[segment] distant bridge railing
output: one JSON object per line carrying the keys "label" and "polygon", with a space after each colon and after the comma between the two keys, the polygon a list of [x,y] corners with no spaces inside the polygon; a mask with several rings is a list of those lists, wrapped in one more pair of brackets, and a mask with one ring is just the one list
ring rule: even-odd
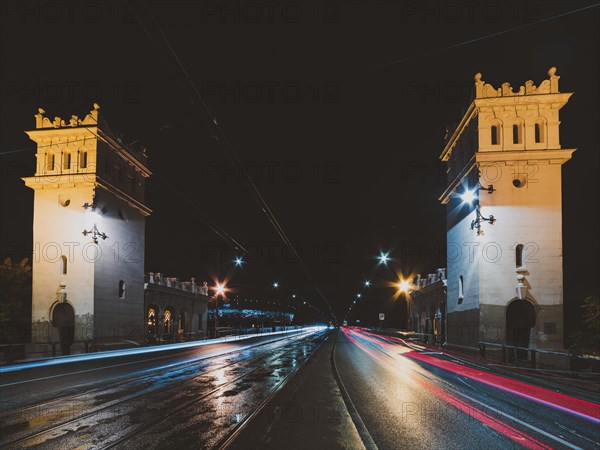
{"label": "distant bridge railing", "polygon": [[181,342],[200,341],[210,339],[230,337],[241,337],[283,331],[302,330],[305,325],[278,325],[276,326],[252,327],[218,327],[215,337],[214,328],[209,335],[205,332],[175,333],[168,335],[147,335],[136,340],[120,339],[108,341],[86,340],[76,340],[68,343],[66,349],[60,341],[54,341],[27,343],[14,343],[0,344],[0,364],[12,363],[19,360],[43,358],[61,356],[67,354],[80,354],[115,349],[157,345]]}

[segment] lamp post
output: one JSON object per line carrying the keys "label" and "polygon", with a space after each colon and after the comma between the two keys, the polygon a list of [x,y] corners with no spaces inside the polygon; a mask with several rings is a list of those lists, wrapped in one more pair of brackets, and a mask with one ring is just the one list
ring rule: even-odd
{"label": "lamp post", "polygon": [[398,284],[398,288],[401,298],[402,296],[406,305],[404,309],[406,316],[406,321],[403,325],[410,330],[411,325],[410,322],[410,310],[409,306],[408,295],[412,286],[412,284],[407,280],[401,280]]}

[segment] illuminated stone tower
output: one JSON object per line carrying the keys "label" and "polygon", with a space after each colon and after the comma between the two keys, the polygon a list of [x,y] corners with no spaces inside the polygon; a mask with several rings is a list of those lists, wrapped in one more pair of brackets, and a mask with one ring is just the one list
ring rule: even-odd
{"label": "illuminated stone tower", "polygon": [[52,122],[41,108],[36,116],[36,128],[26,133],[37,145],[36,175],[22,179],[34,191],[32,318],[32,342],[62,341],[83,340],[115,340],[142,336],[144,331],[144,256],[145,218],[151,211],[144,203],[145,179],[150,176],[145,150],[124,145],[109,128],[99,112],[100,106],[94,103],[94,109],[83,119],[74,116],[67,122],[57,116]]}
{"label": "illuminated stone tower", "polygon": [[476,348],[481,341],[531,348],[563,348],[563,291],[561,165],[570,159],[574,149],[561,148],[559,137],[559,111],[568,101],[572,93],[560,93],[556,68],[550,68],[549,77],[536,87],[533,81],[528,81],[515,93],[508,82],[497,89],[483,81],[481,73],[475,75],[474,99],[456,128],[448,133],[446,144],[440,158],[447,163],[448,185],[440,200],[447,205],[447,307],[448,344]]}

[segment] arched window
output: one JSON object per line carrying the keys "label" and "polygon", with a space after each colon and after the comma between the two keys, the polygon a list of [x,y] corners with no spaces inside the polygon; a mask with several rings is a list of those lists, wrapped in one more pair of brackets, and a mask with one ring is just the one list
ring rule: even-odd
{"label": "arched window", "polygon": [[520,144],[523,142],[522,135],[522,124],[513,124],[513,144]]}
{"label": "arched window", "polygon": [[121,299],[125,299],[125,293],[126,285],[124,281],[125,280],[120,280],[119,283],[118,288],[119,298]]}
{"label": "arched window", "polygon": [[147,321],[148,329],[148,333],[152,334],[155,333],[156,329],[156,311],[153,307],[149,307],[148,310]]}
{"label": "arched window", "polygon": [[163,328],[164,334],[171,334],[172,330],[171,325],[171,311],[168,309],[166,309],[164,315],[164,319]]}
{"label": "arched window", "polygon": [[55,156],[55,155],[51,153],[47,153],[46,156],[46,167],[48,171],[50,171],[54,170]]}
{"label": "arched window", "polygon": [[534,126],[534,135],[535,143],[543,143],[545,140],[545,122],[543,118],[538,118]]}
{"label": "arched window", "polygon": [[459,289],[458,298],[458,304],[461,304],[463,300],[464,296],[464,280],[462,274],[459,278],[458,291]]}
{"label": "arched window", "polygon": [[66,275],[67,273],[67,257],[64,255],[62,255],[60,259],[60,272],[62,275]]}
{"label": "arched window", "polygon": [[499,143],[499,127],[496,125],[492,125],[491,130],[491,144],[494,145],[498,145]]}
{"label": "arched window", "polygon": [[67,169],[66,170],[70,169],[71,165],[71,153],[64,153],[63,156],[63,169]]}
{"label": "arched window", "polygon": [[517,244],[515,250],[515,264],[517,269],[522,268],[524,268],[524,246],[521,244]]}
{"label": "arched window", "polygon": [[80,153],[80,168],[87,168],[87,152],[85,151]]}

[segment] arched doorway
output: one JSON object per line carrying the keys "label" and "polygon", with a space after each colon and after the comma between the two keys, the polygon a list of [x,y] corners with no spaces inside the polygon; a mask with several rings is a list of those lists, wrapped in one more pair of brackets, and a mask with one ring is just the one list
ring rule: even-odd
{"label": "arched doorway", "polygon": [[166,338],[169,338],[172,333],[172,313],[170,309],[166,309],[164,314],[163,327],[163,332]]}
{"label": "arched doorway", "polygon": [[147,333],[150,337],[154,337],[156,334],[156,329],[158,309],[154,306],[149,306],[147,312]]}
{"label": "arched doorway", "polygon": [[74,320],[75,316],[73,307],[68,302],[61,302],[54,306],[51,312],[51,319],[52,325],[58,329],[60,344],[61,342],[61,353],[64,355],[69,355],[71,346],[74,341]]}
{"label": "arched doorway", "polygon": [[186,316],[185,311],[183,311],[179,314],[178,321],[178,329],[177,331],[179,340],[183,340],[185,336],[186,331]]}
{"label": "arched doorway", "polygon": [[[530,336],[531,330],[535,325],[535,312],[533,304],[527,300],[517,299],[509,303],[506,312],[506,344],[511,346],[529,348],[530,342]],[[516,350],[516,358],[521,359],[527,359],[527,350],[521,349]]]}

